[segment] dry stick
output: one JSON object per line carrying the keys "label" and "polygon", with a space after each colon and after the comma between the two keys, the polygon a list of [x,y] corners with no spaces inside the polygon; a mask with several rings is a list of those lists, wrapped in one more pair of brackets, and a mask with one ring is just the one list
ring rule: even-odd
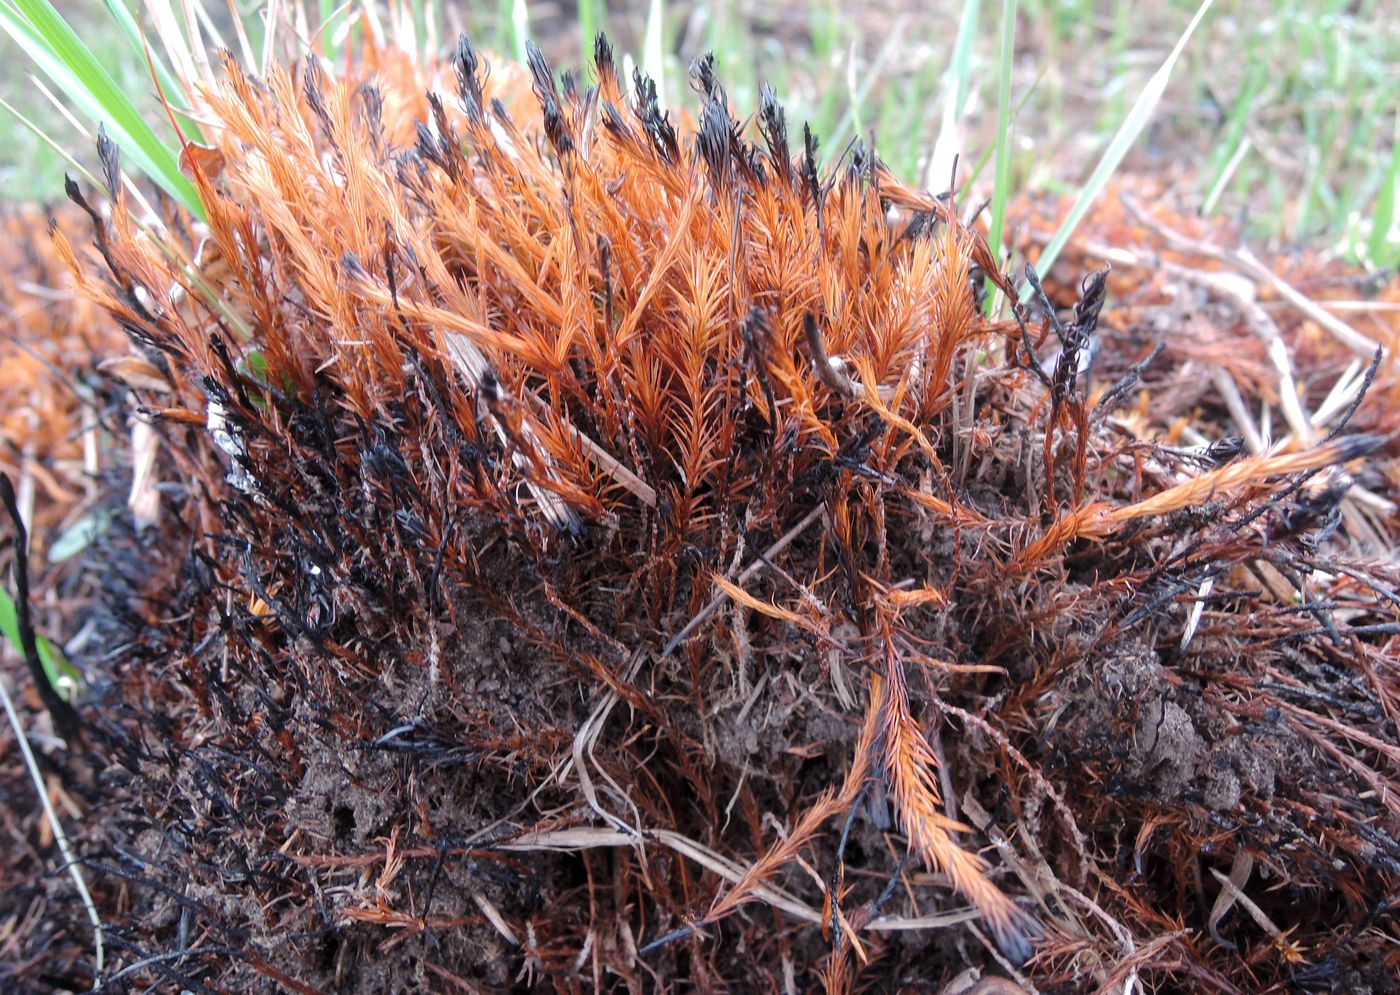
{"label": "dry stick", "polygon": [[1316,434],[1311,423],[1311,416],[1303,410],[1292,368],[1291,357],[1277,325],[1256,300],[1254,286],[1247,280],[1228,273],[1212,273],[1190,269],[1163,261],[1159,264],[1163,269],[1202,287],[1215,296],[1231,302],[1247,326],[1264,342],[1279,379],[1279,403],[1286,420],[1303,447],[1316,443]]}
{"label": "dry stick", "polygon": [[[1366,456],[1378,448],[1382,440],[1373,435],[1357,435],[1324,442],[1311,449],[1298,452],[1255,456],[1233,462],[1129,505],[1113,506],[1105,502],[1093,503],[1066,514],[1046,528],[1042,535],[1014,556],[1007,568],[1012,571],[1034,568],[1040,561],[1077,538],[1101,538],[1136,519],[1164,514],[1214,499],[1217,495],[1260,482],[1268,478],[1318,470]],[[1264,511],[1265,505],[1234,527],[1242,526]]]}
{"label": "dry stick", "polygon": [[[639,847],[648,841],[659,843],[699,864],[729,882],[739,884],[750,869],[679,833],[667,829],[643,828],[639,838],[617,829],[600,827],[575,827],[549,831],[527,833],[491,844],[491,849],[509,852],[574,852],[586,849],[617,847]],[[866,924],[862,929],[870,931],[896,931],[943,927],[972,921],[982,916],[975,908],[949,910],[945,913],[911,918],[883,917]],[[821,926],[823,917],[819,911],[781,887],[755,884],[750,893],[772,906],[804,922]]]}
{"label": "dry stick", "polygon": [[[105,961],[103,926],[94,902],[79,868],[79,864],[50,800],[40,771],[3,676],[0,674],[0,698],[30,774],[46,817],[64,860],[65,867],[73,881],[94,929],[95,953],[94,990],[100,987]],[[43,680],[41,687],[53,694],[39,661],[33,630],[29,622],[27,571],[27,534],[17,509],[13,489],[8,476],[0,474],[0,493],[7,509],[13,517],[16,530],[14,569],[17,581],[16,614],[26,659],[37,680]],[[66,701],[62,703],[71,711],[71,706]]]}
{"label": "dry stick", "polygon": [[815,372],[831,390],[841,396],[858,399],[863,393],[862,386],[851,379],[843,371],[827,354],[818,324],[813,314],[809,311],[804,318],[804,328],[809,348],[812,354]]}
{"label": "dry stick", "polygon": [[[818,505],[797,524],[775,542],[738,575],[735,584],[743,585],[764,567],[770,559],[782,551],[826,511],[826,506],[824,502]],[[709,618],[720,608],[729,597],[722,590],[679,632],[671,639],[661,653],[661,659],[667,658]]]}
{"label": "dry stick", "polygon": [[529,477],[530,455],[537,455],[548,478],[558,480],[547,454],[539,451],[537,434],[528,420],[522,418],[520,428],[525,444],[515,446],[507,423],[498,411],[492,399],[507,396],[485,356],[467,336],[446,330],[443,334],[450,361],[487,401],[491,422],[499,439],[512,453],[512,464],[527,475],[526,485],[546,518],[561,531],[572,531],[577,525],[576,514],[562,497]]}
{"label": "dry stick", "polygon": [[[1288,351],[1273,320],[1251,294],[1239,291],[1231,274],[1195,270],[1156,258],[1155,252],[1145,260],[1127,251],[1092,242],[1085,244],[1089,252],[1128,266],[1158,268],[1204,287],[1233,301],[1249,326],[1266,341],[1271,361],[1280,375],[1279,393],[1284,415],[1301,446],[1314,445],[1321,422],[1318,413],[1308,416],[1298,399]],[[1176,248],[1229,264],[1257,282],[1268,283],[1290,304],[1328,329],[1350,347],[1365,355],[1373,343],[1292,288],[1269,270],[1244,248],[1232,253],[1210,244],[1187,238],[1145,214],[1130,198],[1125,198],[1125,204],[1138,220]],[[1262,453],[1266,447],[1234,382],[1223,368],[1214,366],[1211,374],[1253,453]],[[1394,506],[1363,488],[1354,485],[1347,496],[1347,505],[1359,505],[1393,515]],[[1359,512],[1344,507],[1350,521]],[[1375,359],[1378,363],[1384,351],[1376,346]],[[1342,385],[1340,379],[1332,391],[1334,396]]]}
{"label": "dry stick", "polygon": [[1088,840],[1079,828],[1072,812],[1060,792],[1054,788],[1042,773],[1011,742],[1004,732],[998,730],[982,717],[947,702],[940,702],[938,707],[961,719],[966,724],[974,726],[985,735],[993,739],[1005,750],[1014,762],[1023,769],[1036,785],[1051,801],[1069,832],[1084,867],[1093,865],[1088,850]]}

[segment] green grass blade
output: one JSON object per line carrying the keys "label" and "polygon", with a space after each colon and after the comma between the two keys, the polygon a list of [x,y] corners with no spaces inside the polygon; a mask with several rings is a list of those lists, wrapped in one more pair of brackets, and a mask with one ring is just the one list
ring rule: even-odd
{"label": "green grass blade", "polygon": [[[190,114],[190,108],[180,84],[157,52],[155,46],[151,45],[148,50],[159,86],[178,118],[179,124],[189,140],[199,142],[207,141],[198,123]],[[145,65],[148,47],[134,18],[122,0],[103,0],[104,5],[128,42],[135,57],[137,65]]]}
{"label": "green grass blade", "polygon": [[593,62],[595,38],[599,31],[605,30],[606,4],[600,0],[580,0],[578,7],[578,17],[580,33],[580,65],[586,73]]}
{"label": "green grass blade", "polygon": [[1253,144],[1247,133],[1248,124],[1254,119],[1256,105],[1277,97],[1270,93],[1270,66],[1275,47],[1251,40],[1244,58],[1250,67],[1226,122],[1223,140],[1217,143],[1210,157],[1210,165],[1215,171],[1209,186],[1202,213],[1210,214],[1245,153],[1240,152]]}
{"label": "green grass blade", "polygon": [[1373,213],[1371,230],[1367,245],[1367,255],[1373,266],[1388,268],[1400,259],[1400,246],[1394,239],[1393,231],[1396,219],[1397,184],[1400,184],[1400,121],[1398,121],[1396,137],[1389,170],[1382,183]]}
{"label": "green grass blade", "polygon": [[[334,14],[335,6],[334,0],[319,0],[317,14],[317,20],[312,32],[313,43],[319,37],[322,52],[325,57],[334,62],[337,56],[334,43],[334,34],[331,23]],[[415,40],[417,28],[415,23],[413,27]]]}
{"label": "green grass blade", "polygon": [[1252,148],[1252,139],[1246,135],[1241,140],[1221,169],[1202,203],[1200,212],[1204,217],[1213,213],[1218,202],[1226,187],[1234,177],[1238,168]]}
{"label": "green grass blade", "polygon": [[955,95],[952,110],[954,118],[960,118],[964,112],[971,88],[970,79],[971,55],[976,37],[980,8],[980,0],[966,0],[960,19],[952,58],[949,68],[950,78],[956,85],[951,95]]}
{"label": "green grass blade", "polygon": [[[39,658],[51,687],[64,698],[71,701],[82,684],[81,674],[47,638],[36,634],[36,640]],[[14,647],[17,653],[23,654],[17,619],[16,606],[8,592],[0,589],[0,632]]]}
{"label": "green grass blade", "polygon": [[[1017,0],[1003,0],[1002,19],[1000,35],[998,85],[998,118],[995,151],[995,163],[989,234],[989,245],[1000,266],[1002,236],[1006,205],[1009,195],[1011,168],[1010,140],[1012,121],[1010,102],[1011,81],[1017,8]],[[989,314],[997,308],[999,294],[992,294],[988,301]]]}
{"label": "green grass blade", "polygon": [[191,183],[180,173],[176,151],[161,141],[116,83],[47,0],[0,0],[0,25],[10,34],[35,64],[93,123],[103,123],[124,154],[186,209],[202,218],[204,213]]}
{"label": "green grass blade", "polygon": [[[1190,38],[1212,5],[1214,0],[1203,0],[1193,17],[1162,65],[1144,87],[1109,144],[1098,164],[1076,199],[1068,215],[1037,261],[1037,269],[1043,273],[1049,269],[1130,148],[1146,127],[1169,81],[1172,70]],[[1028,283],[1020,293],[1023,301],[1030,296]]]}
{"label": "green grass blade", "polygon": [[116,516],[115,511],[110,508],[100,508],[86,514],[77,522],[67,528],[53,541],[48,550],[47,559],[52,564],[61,563],[71,559],[91,546],[96,539],[109,529]]}

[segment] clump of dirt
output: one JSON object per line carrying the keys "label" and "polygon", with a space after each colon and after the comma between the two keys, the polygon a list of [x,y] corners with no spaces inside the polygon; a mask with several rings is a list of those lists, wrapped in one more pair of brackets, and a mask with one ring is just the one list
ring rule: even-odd
{"label": "clump of dirt", "polygon": [[[1185,674],[1162,663],[1163,656],[1175,656],[1170,648],[1161,654],[1154,643],[1129,640],[1083,655],[1078,666],[1066,672],[1056,690],[1057,711],[1051,743],[1054,749],[1073,750],[1083,743],[1120,766],[1121,789],[1145,797],[1162,806],[1199,805],[1216,812],[1238,811],[1244,800],[1266,804],[1272,797],[1280,771],[1303,755],[1303,744],[1280,723],[1271,729],[1244,725],[1202,690],[1212,686],[1209,674]],[[1211,664],[1223,676],[1247,672],[1246,660],[1215,657]]]}

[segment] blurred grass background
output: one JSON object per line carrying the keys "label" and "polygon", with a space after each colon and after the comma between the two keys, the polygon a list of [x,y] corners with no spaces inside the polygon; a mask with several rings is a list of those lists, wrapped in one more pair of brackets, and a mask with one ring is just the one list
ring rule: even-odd
{"label": "blurred grass background", "polygon": [[[672,106],[689,101],[685,72],[692,58],[710,50],[739,115],[755,107],[762,82],[776,88],[795,126],[809,121],[831,157],[855,137],[871,142],[899,175],[938,190],[947,186],[947,156],[934,156],[942,124],[951,114],[965,175],[998,145],[998,81],[1009,70],[1010,127],[1004,136],[1009,193],[1076,194],[1137,97],[1181,35],[1200,0],[1169,0],[1148,6],[1124,0],[878,0],[866,3],[723,0],[716,2],[519,0],[473,3],[403,0],[425,43],[449,44],[461,29],[498,54],[519,55],[527,36],[541,44],[558,69],[577,68],[591,50],[591,34],[605,28],[621,50],[663,80],[663,98]],[[1276,250],[1300,243],[1334,245],[1353,261],[1387,269],[1400,262],[1395,203],[1400,164],[1400,32],[1392,27],[1393,0],[1220,0],[1185,47],[1155,114],[1119,171],[1162,177],[1196,210],[1242,218],[1245,233]],[[70,0],[57,7],[122,87],[151,112],[152,124],[164,135],[148,76],[98,0]],[[9,200],[43,200],[61,196],[64,162],[34,134],[8,117],[0,150],[0,195]],[[92,163],[90,144],[31,82],[32,66],[8,37],[0,35],[0,92],[82,160]],[[261,0],[231,0],[256,39]],[[353,5],[309,0],[332,27]],[[212,0],[210,22],[226,31],[232,15]],[[1001,60],[1003,33],[1014,25],[1009,59]],[[989,184],[995,164],[977,174]]]}

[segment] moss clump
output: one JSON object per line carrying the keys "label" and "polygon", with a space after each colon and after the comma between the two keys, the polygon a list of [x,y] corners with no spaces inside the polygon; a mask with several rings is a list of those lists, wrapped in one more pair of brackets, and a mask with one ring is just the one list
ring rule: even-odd
{"label": "moss clump", "polygon": [[[1343,434],[1301,451],[1241,458],[1219,447],[1193,455],[1136,441],[1108,416],[1134,392],[1162,390],[1181,369],[1143,364],[1151,345],[1110,337],[1093,375],[1112,389],[1091,395],[1085,369],[1109,285],[1087,278],[1064,320],[1045,294],[1006,323],[985,319],[980,285],[1015,291],[953,200],[912,191],[858,145],[825,173],[767,93],[750,128],[736,121],[708,60],[694,66],[699,121],[672,122],[641,75],[627,96],[601,40],[594,88],[557,80],[542,58],[493,74],[465,40],[447,65],[418,67],[392,48],[367,50],[365,75],[336,79],[316,60],[256,80],[228,60],[224,84],[191,89],[216,145],[186,155],[209,225],[175,217],[155,236],[130,216],[106,146],[111,218],[71,186],[96,233],[95,259],[80,258],[67,228],[57,241],[83,288],[126,330],[151,380],[127,382],[157,434],[162,531],[105,541],[127,585],[104,599],[112,681],[97,709],[111,823],[91,826],[89,849],[129,896],[111,925],[136,975],[196,985],[358,991],[475,986],[774,988],[787,970],[802,988],[944,983],[970,959],[1018,966],[1044,988],[1106,985],[1132,971],[1165,979],[1296,975],[1295,947],[1365,967],[1372,951],[1332,931],[1363,920],[1394,884],[1394,815],[1381,793],[1336,800],[1331,781],[1386,784],[1366,752],[1395,738],[1357,679],[1385,635],[1360,627],[1339,661],[1340,625],[1249,594],[1250,570],[1293,571],[1322,555],[1314,540],[1379,436]],[[1202,848],[1288,876],[1296,909],[1268,908],[1297,931],[1253,945],[1249,961],[1183,931],[1214,904],[1187,872]],[[1325,611],[1371,611],[1389,568],[1353,559],[1333,572]],[[1314,688],[1323,672],[1344,726],[1281,688]],[[1210,597],[1207,624],[1187,621],[1193,600]]]}

